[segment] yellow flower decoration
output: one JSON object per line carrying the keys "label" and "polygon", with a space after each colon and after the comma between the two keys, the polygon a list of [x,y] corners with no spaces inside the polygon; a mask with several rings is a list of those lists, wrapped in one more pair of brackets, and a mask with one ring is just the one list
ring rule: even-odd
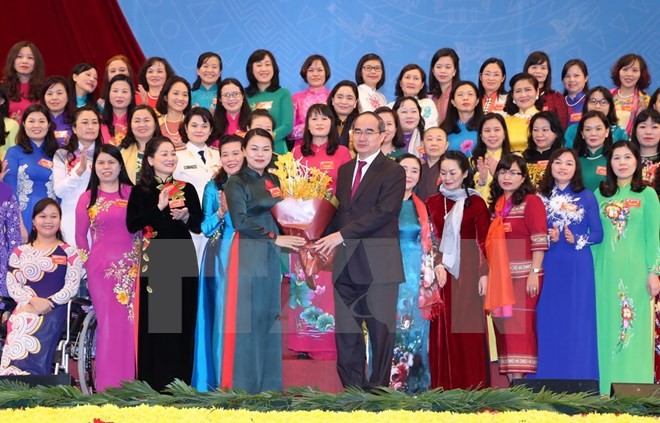
{"label": "yellow flower decoration", "polygon": [[302,164],[300,159],[294,159],[293,154],[290,152],[285,154],[279,155],[275,163],[276,169],[270,169],[271,173],[278,177],[281,189],[284,197],[292,197],[303,200],[316,199],[331,199],[332,193],[330,186],[332,179],[328,174],[316,168],[306,166]]}

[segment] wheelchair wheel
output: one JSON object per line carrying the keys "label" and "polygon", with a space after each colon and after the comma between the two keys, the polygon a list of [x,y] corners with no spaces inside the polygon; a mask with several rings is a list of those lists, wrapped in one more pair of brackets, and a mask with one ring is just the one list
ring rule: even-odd
{"label": "wheelchair wheel", "polygon": [[92,310],[87,315],[84,320],[78,344],[78,370],[80,387],[83,394],[92,394],[95,390],[95,365],[96,331],[97,323],[94,311]]}

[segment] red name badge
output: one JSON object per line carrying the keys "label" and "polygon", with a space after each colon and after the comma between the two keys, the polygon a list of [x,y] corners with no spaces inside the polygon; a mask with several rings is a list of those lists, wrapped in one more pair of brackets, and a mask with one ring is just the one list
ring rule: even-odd
{"label": "red name badge", "polygon": [[503,224],[504,232],[512,232],[512,227],[511,223],[507,222],[506,222],[504,223]]}
{"label": "red name badge", "polygon": [[566,211],[573,212],[577,211],[578,208],[577,205],[569,203],[562,203],[561,208],[561,209]]}
{"label": "red name badge", "polygon": [[598,175],[605,176],[607,175],[606,171],[606,167],[604,166],[597,166],[596,170],[596,174]]}
{"label": "red name badge", "polygon": [[269,188],[268,190],[270,194],[273,198],[281,197],[282,195],[281,189],[278,187],[272,187],[274,188]]}
{"label": "red name badge", "polygon": [[121,200],[116,200],[115,203],[118,207],[126,208],[128,203],[128,201],[127,200],[123,200],[119,199]]}
{"label": "red name badge", "polygon": [[333,170],[334,168],[334,162],[330,161],[322,161],[320,164],[321,171],[322,170]]}
{"label": "red name badge", "polygon": [[66,265],[67,261],[67,258],[64,256],[56,255],[52,255],[54,256],[51,256],[52,263],[55,265]]}
{"label": "red name badge", "polygon": [[571,123],[580,121],[582,116],[582,113],[571,113],[569,117],[569,120]]}
{"label": "red name badge", "polygon": [[626,199],[625,201],[625,205],[630,208],[640,208],[641,206],[641,200],[639,199]]}
{"label": "red name badge", "polygon": [[547,160],[537,161],[537,165],[539,168],[546,169],[548,165],[549,161]]}
{"label": "red name badge", "polygon": [[183,199],[177,199],[173,200],[170,200],[169,202],[169,206],[171,209],[174,208],[181,208],[185,206],[185,200]]}
{"label": "red name badge", "polygon": [[43,158],[38,161],[38,163],[39,165],[44,167],[50,169],[53,167],[53,162],[44,158]]}

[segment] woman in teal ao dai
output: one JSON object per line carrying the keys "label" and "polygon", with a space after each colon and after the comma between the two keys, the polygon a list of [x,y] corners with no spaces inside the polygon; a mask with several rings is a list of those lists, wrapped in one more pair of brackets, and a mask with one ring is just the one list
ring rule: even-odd
{"label": "woman in teal ao dai", "polygon": [[427,207],[412,191],[419,181],[421,169],[421,161],[412,154],[404,154],[396,159],[406,172],[406,190],[404,195],[402,208],[399,215],[399,229],[401,249],[406,280],[399,287],[397,306],[396,334],[390,382],[390,388],[410,393],[420,392],[428,389],[431,381],[428,356],[429,320],[423,317],[419,302],[421,271],[425,255],[430,252],[431,237]]}

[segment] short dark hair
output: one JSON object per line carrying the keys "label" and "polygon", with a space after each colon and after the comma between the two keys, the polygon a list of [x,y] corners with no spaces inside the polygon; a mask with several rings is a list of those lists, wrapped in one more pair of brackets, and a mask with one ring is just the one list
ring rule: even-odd
{"label": "short dark hair", "polygon": [[55,125],[52,121],[51,116],[45,105],[37,103],[31,105],[26,108],[22,115],[22,120],[16,138],[16,145],[20,146],[25,154],[33,154],[33,147],[31,142],[25,131],[25,122],[31,113],[42,113],[46,118],[48,122],[48,130],[44,139],[44,151],[48,157],[52,158],[59,147],[54,132]]}
{"label": "short dark hair", "polygon": [[210,126],[210,133],[208,138],[206,144],[210,146],[213,142],[215,140],[214,136],[216,132],[215,127],[213,116],[209,110],[203,107],[193,107],[185,116],[183,122],[181,126],[181,136],[183,142],[189,142],[189,136],[187,133],[187,126],[190,122],[193,116],[200,116],[204,123],[208,123]]}
{"label": "short dark hair", "polygon": [[273,71],[273,76],[269,85],[265,90],[269,92],[275,92],[280,88],[279,73],[279,68],[276,60],[274,56],[270,51],[263,49],[258,49],[250,55],[246,64],[246,74],[249,84],[246,88],[246,92],[249,98],[255,95],[259,92],[257,81],[253,71],[253,67],[254,63],[264,60],[268,56],[271,60]]}
{"label": "short dark hair", "polygon": [[[589,75],[588,70],[586,63],[580,59],[569,59],[564,65],[562,69],[561,76],[562,82],[565,77],[570,67],[577,66],[582,72],[586,79]],[[584,90],[585,92],[589,90],[589,85],[588,80],[586,80]],[[568,95],[568,91],[564,88],[564,96]]]}
{"label": "short dark hair", "polygon": [[168,106],[166,97],[171,89],[175,83],[180,83],[184,84],[188,94],[188,103],[182,113],[186,114],[190,111],[191,107],[191,89],[190,85],[187,80],[179,76],[175,75],[167,79],[160,92],[156,105],[156,109],[159,113],[163,114],[167,114],[167,110]]}
{"label": "short dark hair", "polygon": [[147,59],[140,69],[138,75],[138,83],[143,86],[146,91],[149,91],[149,85],[146,76],[148,69],[156,63],[162,63],[165,69],[165,76],[166,80],[170,78],[176,74],[173,69],[167,60],[161,57],[152,57]]}
{"label": "short dark hair", "polygon": [[150,187],[155,180],[155,171],[153,165],[149,164],[148,157],[154,158],[159,146],[165,143],[170,143],[174,149],[175,147],[174,143],[167,137],[161,135],[159,136],[155,136],[150,140],[147,143],[145,147],[144,154],[141,166],[140,175],[138,185],[143,190],[148,192]]}
{"label": "short dark hair", "polygon": [[402,68],[397,78],[395,89],[395,96],[398,98],[404,96],[403,90],[400,85],[401,81],[406,73],[410,71],[415,70],[419,71],[422,83],[422,86],[420,90],[416,95],[417,98],[422,99],[427,98],[426,87],[426,74],[424,70],[420,66],[416,64],[408,64]]}
{"label": "short dark hair", "polygon": [[598,92],[602,94],[605,100],[607,100],[609,104],[609,110],[606,116],[611,126],[618,124],[618,118],[616,112],[613,96],[610,91],[606,88],[602,86],[597,86],[587,91],[584,98],[584,105],[585,107],[584,111],[588,111],[589,107],[588,105],[590,100],[594,93]]}
{"label": "short dark hair", "polygon": [[121,148],[128,148],[133,144],[137,143],[132,127],[132,119],[135,113],[139,111],[144,110],[148,112],[151,116],[154,121],[155,127],[153,137],[161,136],[160,127],[158,123],[158,118],[154,109],[144,103],[135,107],[129,114],[127,124],[128,127],[126,136],[124,138],[121,143]]}
{"label": "short dark hair", "polygon": [[557,149],[563,146],[565,142],[563,129],[559,118],[555,112],[551,111],[541,111],[533,116],[530,120],[528,127],[528,144],[527,148],[523,153],[524,158],[529,161],[531,156],[537,147],[533,138],[533,127],[535,122],[540,119],[545,119],[550,124],[550,128],[556,137],[550,149],[553,150]]}
{"label": "short dark hair", "polygon": [[640,76],[636,86],[637,90],[643,91],[650,86],[651,80],[651,75],[645,60],[644,60],[642,56],[635,54],[626,54],[618,59],[613,66],[611,72],[611,79],[615,86],[621,87],[621,82],[619,74],[622,68],[632,65],[636,60],[639,64],[640,70]]}
{"label": "short dark hair", "polygon": [[326,58],[319,54],[313,54],[308,57],[301,66],[300,75],[305,82],[309,83],[306,78],[307,78],[307,73],[313,62],[317,60],[320,61],[324,69],[325,75],[325,79],[324,84],[330,79],[331,74],[331,70],[328,62]]}
{"label": "short dark hair", "polygon": [[[55,206],[61,220],[62,214],[62,210],[57,200],[47,197],[38,201],[34,206],[32,214],[32,220],[49,206]],[[36,228],[33,226],[28,236],[27,243],[33,245],[34,241],[37,239],[38,235]],[[63,242],[64,241],[62,233],[59,227],[56,233],[56,239]]]}
{"label": "short dark hair", "polygon": [[[40,104],[46,105],[45,96],[48,90],[54,85],[59,84],[63,86],[67,97],[67,102],[64,108],[63,114],[64,122],[67,123],[71,123],[71,117],[75,109],[69,100],[70,95],[69,91],[68,82],[63,76],[58,75],[54,75],[47,78],[41,87],[39,98]],[[8,107],[9,104],[7,100],[3,106]],[[7,116],[6,112],[3,116]]]}
{"label": "short dark hair", "polygon": [[521,81],[527,81],[531,83],[538,93],[539,85],[538,80],[532,75],[526,72],[522,72],[515,75],[510,79],[509,84],[511,89],[505,103],[504,107],[504,111],[509,115],[513,115],[519,112],[519,107],[514,103],[513,94],[514,88],[517,83]]}

